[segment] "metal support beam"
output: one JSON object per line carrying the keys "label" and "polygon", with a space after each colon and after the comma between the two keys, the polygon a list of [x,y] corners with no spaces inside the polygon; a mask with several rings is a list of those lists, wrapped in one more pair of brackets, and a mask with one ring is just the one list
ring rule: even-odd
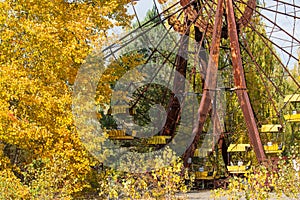
{"label": "metal support beam", "polygon": [[265,160],[266,158],[260,138],[258,130],[249,98],[246,88],[246,84],[243,66],[242,67],[242,62],[239,44],[236,25],[233,7],[232,0],[225,0],[226,6],[227,21],[228,27],[228,31],[230,42],[231,54],[233,66],[235,87],[237,88],[236,92],[238,97],[239,103],[241,107],[245,120],[247,126],[249,139],[254,148],[255,153],[257,158],[260,162]]}
{"label": "metal support beam", "polygon": [[189,167],[188,158],[192,157],[193,154],[196,148],[202,132],[204,124],[207,118],[209,111],[211,107],[211,101],[216,89],[217,79],[218,66],[219,56],[220,44],[222,28],[223,6],[223,0],[218,0],[217,10],[216,12],[215,21],[212,39],[212,44],[210,50],[210,54],[207,71],[204,88],[203,95],[200,104],[198,112],[199,119],[199,125],[193,129],[193,133],[195,136],[192,143],[183,156],[184,164],[187,167]]}
{"label": "metal support beam", "polygon": [[174,96],[171,97],[168,107],[168,110],[166,122],[162,133],[164,135],[169,135],[173,137],[174,137],[175,130],[176,126],[177,125],[180,118],[180,104],[182,103],[180,99],[177,99],[176,95],[180,96],[184,96],[185,86],[185,82],[187,66],[188,62],[187,63],[189,41],[190,27],[190,23],[191,23],[188,19],[187,15],[185,13],[185,22],[187,25],[187,29],[184,35],[182,35],[180,39],[179,48],[178,52],[176,56],[176,63],[175,61],[176,68],[176,72],[180,72],[179,73],[175,73],[173,90],[174,92]]}

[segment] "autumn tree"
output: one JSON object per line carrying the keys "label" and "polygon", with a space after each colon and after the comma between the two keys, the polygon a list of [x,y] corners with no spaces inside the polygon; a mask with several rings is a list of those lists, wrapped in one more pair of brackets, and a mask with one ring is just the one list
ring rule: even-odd
{"label": "autumn tree", "polygon": [[[0,197],[5,199],[12,198],[16,199],[27,198],[40,199],[67,198],[91,186],[88,176],[95,163],[89,154],[82,146],[75,129],[71,110],[72,98],[72,87],[78,70],[86,56],[90,53],[93,47],[101,45],[106,40],[107,30],[115,26],[127,26],[131,18],[127,12],[126,5],[131,1],[127,0],[109,1],[65,1],[61,0],[49,1],[29,1],[25,0],[19,1],[8,0],[0,2],[0,40],[1,44],[0,69],[0,86],[1,90],[0,99],[0,108],[1,176],[1,190]],[[7,181],[11,180],[11,184],[2,184]]]}

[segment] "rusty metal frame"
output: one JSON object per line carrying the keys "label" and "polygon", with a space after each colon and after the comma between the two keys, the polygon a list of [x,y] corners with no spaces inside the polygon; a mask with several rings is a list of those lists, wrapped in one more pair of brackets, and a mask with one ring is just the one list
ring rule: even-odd
{"label": "rusty metal frame", "polygon": [[238,38],[238,29],[242,26],[246,25],[253,13],[253,9],[256,5],[256,0],[249,0],[247,4],[248,4],[243,17],[236,23],[232,0],[218,0],[212,39],[212,44],[210,50],[210,54],[204,88],[203,94],[198,111],[199,117],[199,126],[194,128],[193,133],[195,136],[192,143],[183,156],[184,164],[187,168],[190,165],[187,161],[193,154],[200,139],[204,124],[208,116],[209,110],[211,107],[211,93],[216,90],[217,77],[220,43],[222,30],[223,8],[225,3],[226,17],[228,28],[228,34],[230,41],[230,45],[233,68],[235,89],[241,109],[243,113],[248,131],[248,135],[251,143],[254,148],[255,153],[259,162],[263,162],[266,158],[260,138],[253,111],[248,94],[246,84],[243,66],[241,56]]}
{"label": "rusty metal frame", "polygon": [[246,83],[245,79],[244,70],[242,64],[240,49],[238,38],[234,13],[232,0],[225,0],[226,6],[227,20],[230,43],[232,61],[234,72],[234,77],[235,85],[239,103],[245,119],[246,125],[248,130],[248,134],[250,141],[254,148],[255,153],[258,160],[260,162],[264,161],[266,158],[262,144],[260,138],[253,111],[248,94],[246,87]]}
{"label": "rusty metal frame", "polygon": [[193,129],[193,135],[195,135],[192,143],[186,151],[183,156],[184,164],[187,168],[189,165],[188,160],[194,152],[200,139],[201,134],[211,106],[211,97],[210,90],[214,93],[216,86],[218,66],[220,46],[222,27],[223,5],[223,1],[219,0],[218,2],[216,15],[215,18],[215,22],[213,30],[212,43],[210,50],[210,54],[209,58],[208,65],[204,87],[203,95],[200,104],[198,112],[199,118],[199,125]]}

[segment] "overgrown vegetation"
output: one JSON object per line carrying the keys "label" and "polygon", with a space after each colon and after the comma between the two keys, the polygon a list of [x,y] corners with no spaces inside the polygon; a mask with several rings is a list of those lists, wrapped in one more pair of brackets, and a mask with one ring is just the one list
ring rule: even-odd
{"label": "overgrown vegetation", "polygon": [[[186,192],[192,187],[193,180],[187,183],[188,176],[185,172],[182,161],[172,150],[166,149],[165,153],[155,158],[151,164],[157,170],[149,170],[145,173],[130,173],[128,167],[149,167],[136,157],[130,158],[131,164],[123,163],[123,171],[104,166],[102,160],[97,160],[84,148],[76,130],[72,113],[72,97],[75,78],[79,68],[95,46],[101,46],[108,40],[106,31],[115,26],[129,27],[132,17],[127,12],[127,6],[130,0],[106,1],[101,0],[79,1],[66,1],[56,0],[48,1],[6,0],[0,2],[0,152],[0,199],[87,199],[91,198],[106,199],[174,199],[177,192]],[[248,199],[267,199],[272,192],[279,196],[283,194],[297,198],[299,185],[299,173],[294,170],[294,162],[300,163],[299,153],[296,147],[289,149],[290,154],[283,155],[278,162],[253,167],[252,172],[244,177],[233,177],[226,190],[218,189],[215,196],[229,195],[233,198],[244,196]],[[154,50],[146,47],[137,51],[131,51],[128,45],[128,52],[111,62],[98,85],[95,102],[99,107],[108,108],[114,84],[126,72],[144,63],[145,58]],[[255,67],[253,59],[245,56],[246,79],[250,83],[249,92],[258,121],[265,123],[274,123],[277,117]],[[282,70],[270,55],[270,51],[264,48],[264,43],[247,29],[245,36],[250,40],[249,47],[255,52],[256,62],[265,67],[266,73],[271,74],[282,90],[296,91],[295,86],[286,84],[282,78]],[[226,132],[235,133],[233,137],[227,138],[226,143],[241,141],[248,142],[245,132],[245,125],[234,94],[228,94],[228,114],[226,121]],[[165,93],[165,89],[154,84],[137,106],[140,115],[135,115],[135,120],[142,125],[148,123],[149,118],[142,115],[149,109],[150,105],[161,101],[160,96],[153,93]],[[117,124],[104,109],[99,109],[98,118],[104,130],[117,129]],[[194,72],[193,63],[188,63],[187,78],[194,82],[195,91],[201,93],[202,89],[201,74]],[[139,152],[151,150],[155,147],[147,148],[141,140],[137,145]],[[154,17],[157,10],[153,9],[147,14],[146,21]],[[160,53],[156,52],[154,62],[162,64],[164,58],[159,59]],[[224,70],[222,76],[229,81],[231,72]],[[162,34],[161,28],[156,27],[151,34]],[[281,102],[274,88],[271,92],[276,97],[274,100]],[[227,59],[220,61],[224,66],[229,64]],[[228,45],[228,41],[224,40],[222,45]],[[137,91],[136,98],[144,88]],[[167,99],[164,103],[165,109],[168,103]],[[259,24],[259,20],[255,19],[254,23]],[[223,51],[224,58],[228,52]],[[168,92],[166,99],[172,95]],[[225,86],[232,87],[231,83]]]}
{"label": "overgrown vegetation", "polygon": [[254,166],[250,172],[243,177],[235,176],[229,179],[229,183],[226,189],[221,188],[214,191],[214,198],[225,197],[229,199],[240,199],[243,197],[247,199],[269,199],[270,197],[282,199],[285,196],[294,199],[298,199],[300,194],[299,192],[300,182],[300,155],[298,150],[300,146],[295,146],[291,148],[291,152],[285,157],[279,156],[278,160],[272,162],[271,160],[270,160],[263,164]]}

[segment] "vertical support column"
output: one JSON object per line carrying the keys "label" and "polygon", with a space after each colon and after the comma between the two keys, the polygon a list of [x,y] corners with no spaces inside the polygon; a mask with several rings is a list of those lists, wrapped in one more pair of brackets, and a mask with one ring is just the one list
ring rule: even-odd
{"label": "vertical support column", "polygon": [[238,98],[245,120],[248,130],[248,134],[250,141],[254,148],[255,153],[257,158],[260,162],[266,159],[262,144],[260,138],[258,130],[249,98],[246,88],[246,83],[244,74],[244,70],[242,64],[239,44],[235,19],[233,8],[232,0],[225,0],[226,4],[226,9],[228,28],[228,32],[230,40],[230,44],[232,60],[234,72],[234,80],[237,94]]}
{"label": "vertical support column", "polygon": [[179,73],[175,73],[173,90],[175,94],[174,95],[176,96],[171,97],[171,99],[168,106],[168,112],[166,121],[163,132],[164,134],[174,136],[177,122],[178,123],[180,116],[180,105],[182,104],[185,88],[185,82],[184,78],[186,78],[186,73],[188,62],[187,63],[188,53],[189,40],[190,28],[190,22],[188,19],[187,15],[185,13],[185,22],[187,25],[187,29],[184,35],[181,36],[180,41],[178,53],[177,53],[175,62],[176,68],[176,72],[180,72]]}
{"label": "vertical support column", "polygon": [[199,120],[199,125],[193,128],[193,132],[194,138],[191,145],[186,151],[183,157],[185,167],[189,167],[188,158],[192,157],[199,141],[201,133],[202,133],[203,127],[208,115],[208,113],[212,105],[211,102],[212,99],[211,94],[215,92],[216,86],[218,67],[219,55],[221,35],[222,26],[223,6],[223,0],[218,0],[218,2],[215,19],[214,29],[212,38],[212,42],[210,50],[210,54],[207,71],[204,88],[203,94],[198,111]]}

